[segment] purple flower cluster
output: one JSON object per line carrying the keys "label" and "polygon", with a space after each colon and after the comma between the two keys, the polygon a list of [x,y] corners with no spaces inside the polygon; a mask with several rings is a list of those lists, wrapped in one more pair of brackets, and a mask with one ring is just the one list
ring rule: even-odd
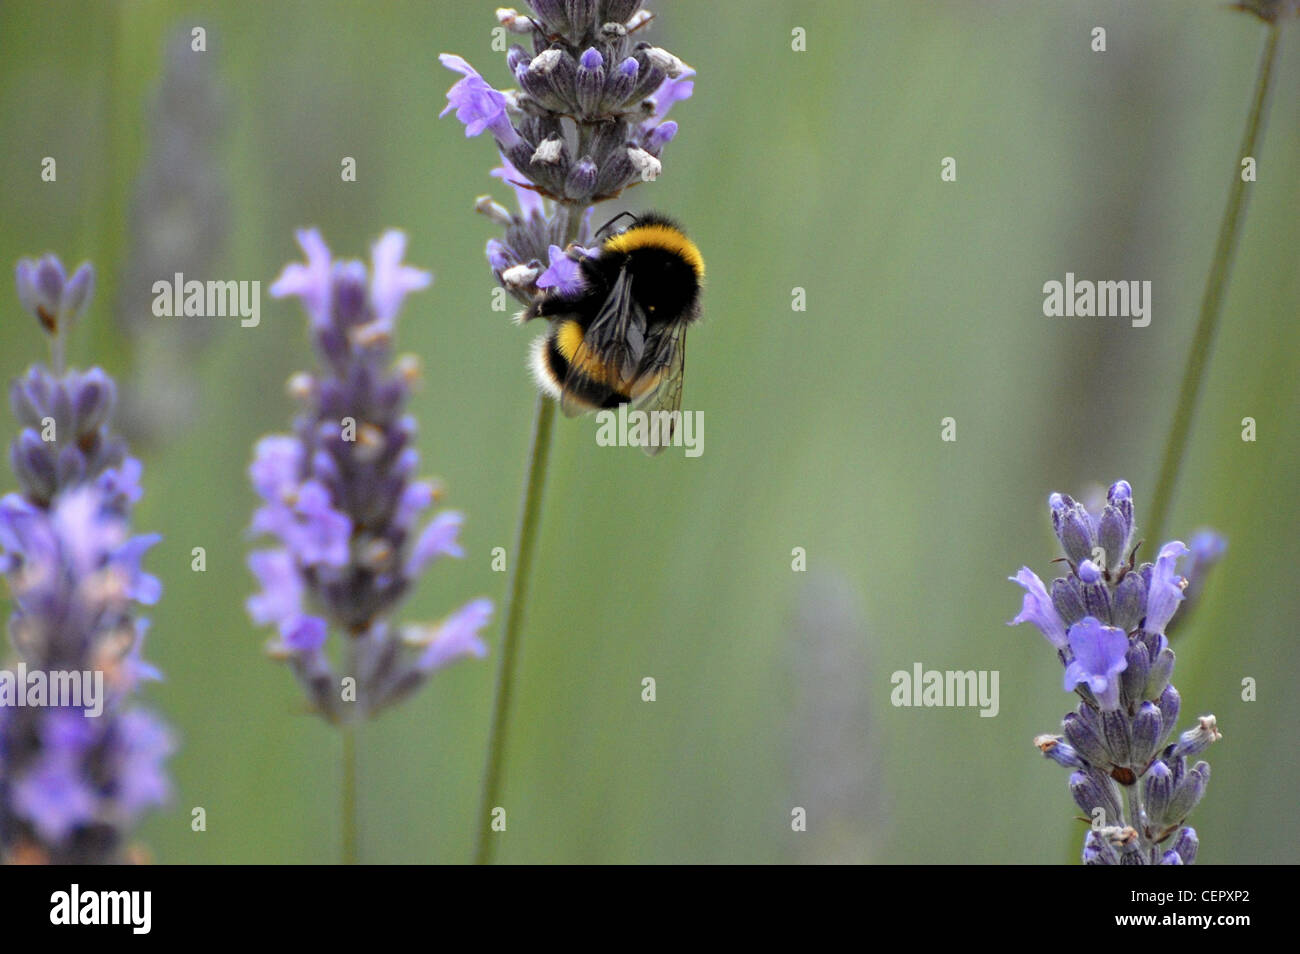
{"label": "purple flower cluster", "polygon": [[[130,706],[130,697],[141,681],[160,677],[140,655],[147,624],[137,608],[155,603],[162,593],[158,580],[142,570],[142,558],[158,537],[130,535],[129,512],[140,496],[140,466],[107,429],[115,398],[114,382],[101,370],[57,372],[35,365],[11,388],[11,403],[23,428],[9,452],[21,489],[0,499],[0,566],[14,604],[7,630],[19,661],[0,673],[0,857],[14,862],[103,863],[130,859],[129,832],[144,811],[165,802],[170,788],[163,764],[175,745],[165,724],[149,713]],[[18,264],[19,298],[51,337],[58,365],[65,333],[86,306],[94,274],[85,264],[68,280],[57,258]]]}
{"label": "purple flower cluster", "polygon": [[1195,831],[1183,823],[1205,792],[1210,766],[1201,760],[1189,768],[1186,761],[1220,737],[1213,715],[1201,716],[1196,727],[1169,744],[1180,710],[1180,696],[1170,681],[1176,660],[1165,633],[1183,598],[1187,582],[1177,571],[1178,560],[1192,552],[1177,540],[1162,547],[1154,563],[1136,564],[1132,491],[1127,481],[1111,485],[1104,508],[1095,516],[1068,495],[1052,494],[1049,501],[1055,532],[1063,547],[1070,574],[1053,581],[1050,589],[1026,566],[1012,579],[1026,590],[1021,611],[1010,623],[1033,622],[1056,649],[1065,668],[1064,689],[1078,693],[1082,702],[1063,720],[1063,735],[1041,735],[1034,741],[1046,757],[1073,770],[1069,785],[1076,802],[1094,823],[1084,842],[1083,860],[1090,864],[1190,864],[1198,848]]}
{"label": "purple flower cluster", "polygon": [[[315,708],[333,723],[369,716],[420,686],[432,671],[462,656],[487,654],[478,632],[492,614],[489,600],[466,603],[438,625],[394,628],[388,619],[426,567],[442,556],[462,556],[457,539],[462,517],[447,510],[423,519],[439,495],[433,483],[416,479],[415,420],[404,410],[417,369],[414,357],[391,358],[395,319],[406,295],[431,284],[430,274],[402,263],[406,236],[396,230],[385,233],[373,247],[371,269],[359,261],[335,261],[316,230],[297,234],[307,262],[287,265],[271,289],[273,297],[298,296],[306,310],[321,368],[317,375],[296,374],[289,386],[303,406],[292,435],[272,435],[259,440],[249,474],[262,504],[253,516],[252,531],[275,538],[276,547],[250,553],[249,564],[262,589],[246,605],[255,624],[276,626],[269,652],[290,664]],[[345,635],[345,649],[339,671],[325,653],[331,623]]]}
{"label": "purple flower cluster", "polygon": [[501,156],[501,165],[491,173],[514,187],[519,211],[515,213],[484,196],[477,208],[507,229],[504,240],[489,240],[486,254],[498,282],[526,304],[539,290],[577,280],[576,257],[592,242],[589,221],[591,208],[637,183],[656,179],[662,171],[661,152],[677,131],[677,123],[666,118],[673,105],[692,96],[695,71],[667,51],[632,37],[652,19],[639,0],[531,0],[527,16],[511,9],[497,10],[500,23],[509,31],[529,40],[529,49],[518,43],[509,46],[505,60],[518,88],[498,91],[459,55],[442,54],[441,63],[464,77],[449,90],[444,114],[454,111],[469,137],[491,132]]}

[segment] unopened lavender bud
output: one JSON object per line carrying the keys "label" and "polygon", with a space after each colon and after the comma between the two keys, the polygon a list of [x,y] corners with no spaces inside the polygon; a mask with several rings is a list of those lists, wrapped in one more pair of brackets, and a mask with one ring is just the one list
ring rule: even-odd
{"label": "unopened lavender bud", "polygon": [[1184,827],[1178,833],[1175,839],[1172,850],[1178,853],[1184,864],[1189,865],[1194,863],[1199,846],[1197,835],[1194,829],[1190,827]]}
{"label": "unopened lavender bud", "polygon": [[1180,695],[1172,685],[1167,685],[1158,697],[1156,701],[1161,713],[1163,725],[1166,729],[1165,738],[1169,733],[1176,724],[1180,710],[1181,702]]}
{"label": "unopened lavender bud", "polygon": [[598,0],[567,0],[566,5],[570,29],[568,35],[574,39],[575,43],[583,38],[586,33],[596,28],[598,24],[598,12],[599,4]]}
{"label": "unopened lavender bud", "polygon": [[666,144],[672,140],[676,134],[678,127],[674,121],[668,120],[655,127],[646,137],[646,148],[653,154],[658,154]]}
{"label": "unopened lavender bud", "polygon": [[570,168],[565,185],[565,194],[569,199],[581,202],[588,200],[594,193],[597,181],[598,169],[589,156],[585,156]]}
{"label": "unopened lavender bud", "polygon": [[521,46],[517,44],[513,44],[507,52],[507,67],[513,75],[517,75],[518,71],[521,67],[526,68],[531,59],[530,54]]}
{"label": "unopened lavender bud", "polygon": [[497,239],[488,239],[486,246],[486,256],[493,272],[503,272],[512,267],[512,260],[506,253],[506,246]]}
{"label": "unopened lavender bud", "polygon": [[1053,605],[1067,627],[1082,620],[1085,616],[1089,615],[1084,603],[1081,589],[1075,577],[1071,576],[1067,578],[1059,578],[1053,581],[1051,589],[1051,598]]}
{"label": "unopened lavender bud", "polygon": [[1059,736],[1047,735],[1039,735],[1034,740],[1034,744],[1042,753],[1047,758],[1067,768],[1085,768],[1087,763],[1081,758],[1079,753]]}
{"label": "unopened lavender bud", "polygon": [[1082,853],[1082,863],[1086,865],[1117,865],[1119,861],[1118,855],[1106,840],[1102,838],[1098,832],[1090,830],[1085,837],[1084,845]]}
{"label": "unopened lavender bud", "polygon": [[1151,765],[1143,779],[1143,799],[1149,819],[1154,825],[1163,826],[1169,824],[1166,820],[1169,806],[1174,790],[1174,777],[1168,766],[1162,761],[1158,760]]}
{"label": "unopened lavender bud", "polygon": [[599,7],[598,18],[600,22],[605,23],[613,22],[619,24],[625,24],[629,19],[641,6],[642,0],[602,0]]}
{"label": "unopened lavender bud", "polygon": [[1204,795],[1210,775],[1210,767],[1206,762],[1202,761],[1197,763],[1178,781],[1168,807],[1166,816],[1170,823],[1175,823],[1187,817]]}
{"label": "unopened lavender bud", "polygon": [[1178,694],[1170,684],[1175,662],[1175,655],[1171,648],[1165,647],[1151,662],[1145,694],[1145,698],[1152,699],[1161,699],[1164,693],[1172,692],[1176,700]]}
{"label": "unopened lavender bud", "polygon": [[1128,719],[1125,713],[1119,710],[1102,711],[1101,717],[1104,740],[1113,764],[1120,767],[1125,767],[1131,765],[1130,742]]}
{"label": "unopened lavender bud", "polygon": [[601,113],[612,113],[624,106],[636,85],[639,68],[637,60],[633,57],[628,57],[621,61],[607,76],[599,109]]}
{"label": "unopened lavender bud", "polygon": [[540,19],[543,31],[553,35],[567,32],[570,25],[567,13],[566,0],[529,0],[529,4],[537,15],[534,19]]}
{"label": "unopened lavender bud", "polygon": [[1103,823],[1112,823],[1123,818],[1121,809],[1118,789],[1110,778],[1094,770],[1075,771],[1070,777],[1069,786],[1076,803],[1090,820],[1095,818],[1096,809],[1101,808],[1104,813]]}
{"label": "unopened lavender bud", "polygon": [[1131,732],[1131,756],[1134,768],[1139,770],[1148,763],[1156,753],[1163,739],[1163,724],[1159,708],[1151,702],[1142,702],[1133,720]]}
{"label": "unopened lavender bud", "polygon": [[50,501],[57,488],[57,479],[54,459],[50,449],[33,430],[25,429],[10,447],[10,462],[23,492],[28,497],[43,502]]}
{"label": "unopened lavender bud", "polygon": [[548,110],[563,112],[571,106],[566,94],[570,88],[562,77],[565,56],[560,49],[550,48],[533,57],[525,70],[515,72],[516,78],[525,92],[531,96],[539,105]]}
{"label": "unopened lavender bud", "polygon": [[1198,726],[1183,733],[1174,749],[1174,755],[1186,756],[1199,754],[1222,737],[1218,729],[1215,716],[1211,715],[1199,717]]}
{"label": "unopened lavender bud", "polygon": [[1126,667],[1121,674],[1121,702],[1125,708],[1129,708],[1145,698],[1150,663],[1147,649],[1144,643],[1133,639],[1126,653]]}
{"label": "unopened lavender bud", "polygon": [[1076,713],[1072,712],[1063,717],[1062,730],[1065,738],[1071,746],[1076,751],[1085,759],[1094,765],[1103,766],[1109,763],[1110,759],[1109,753],[1100,735]]}
{"label": "unopened lavender bud", "polygon": [[605,79],[604,58],[594,47],[584,51],[579,60],[575,83],[576,103],[582,114],[591,115],[596,113],[605,90]]}
{"label": "unopened lavender bud", "polygon": [[69,278],[61,261],[55,255],[47,255],[39,260],[23,259],[18,263],[15,274],[18,296],[24,308],[35,317],[48,334],[61,335],[75,323],[88,303],[94,287],[94,269],[89,263],[83,263]]}
{"label": "unopened lavender bud", "polygon": [[1107,623],[1111,622],[1111,601],[1109,588],[1102,582],[1102,573],[1100,568],[1090,560],[1084,560],[1078,566],[1078,576],[1082,583],[1081,591],[1084,605],[1088,615]]}
{"label": "unopened lavender bud", "polygon": [[1051,509],[1054,529],[1068,559],[1075,565],[1091,558],[1094,544],[1091,527],[1085,509],[1068,495],[1053,493],[1049,498],[1049,505]]}
{"label": "unopened lavender bud", "polygon": [[1170,849],[1161,856],[1160,865],[1183,865],[1182,857],[1175,851]]}
{"label": "unopened lavender bud", "polygon": [[1141,575],[1137,573],[1127,573],[1113,592],[1111,600],[1111,616],[1113,624],[1127,632],[1137,629],[1145,611],[1146,597],[1146,588]]}
{"label": "unopened lavender bud", "polygon": [[1130,529],[1120,510],[1109,504],[1104,508],[1098,524],[1098,544],[1104,551],[1108,568],[1115,568],[1123,564],[1126,555]]}
{"label": "unopened lavender bud", "polygon": [[475,203],[475,211],[483,215],[496,224],[507,227],[513,224],[513,218],[505,207],[498,203],[489,196],[483,195],[478,198]]}

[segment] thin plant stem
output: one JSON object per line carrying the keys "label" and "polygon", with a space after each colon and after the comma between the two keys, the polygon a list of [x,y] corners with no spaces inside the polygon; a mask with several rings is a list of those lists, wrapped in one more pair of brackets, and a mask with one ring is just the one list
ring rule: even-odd
{"label": "thin plant stem", "polygon": [[478,820],[475,864],[489,864],[497,845],[489,824],[490,814],[500,803],[511,706],[530,573],[540,519],[551,440],[555,402],[544,395],[539,395],[534,423],[531,449],[513,558],[513,567],[505,604],[502,639],[498,651],[498,673]]}
{"label": "thin plant stem", "polygon": [[357,865],[359,858],[359,844],[358,823],[356,726],[354,722],[347,722],[341,725],[342,751],[342,804],[341,808],[342,834],[342,860],[344,865]]}
{"label": "thin plant stem", "polygon": [[[1238,238],[1247,185],[1238,166],[1234,176],[1201,304],[1197,325],[1181,384],[1174,417],[1164,450],[1155,487],[1146,538],[1161,541],[1179,470],[1184,457],[1194,415],[1222,311],[1222,306]],[[1281,28],[1279,23],[1273,22],[1268,27],[1250,113],[1237,160],[1248,156],[1258,158],[1256,150],[1263,130],[1265,111]]]}

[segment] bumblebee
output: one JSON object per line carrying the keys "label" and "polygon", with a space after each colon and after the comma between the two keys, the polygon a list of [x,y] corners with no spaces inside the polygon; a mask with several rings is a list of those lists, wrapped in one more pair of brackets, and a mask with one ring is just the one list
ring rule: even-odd
{"label": "bumblebee", "polygon": [[[581,288],[561,294],[552,288],[521,315],[523,321],[541,317],[551,320],[549,331],[534,342],[531,364],[540,389],[557,400],[567,416],[629,404],[646,411],[680,411],[684,369],[686,328],[699,317],[704,265],[699,249],[675,222],[655,212],[633,217],[631,226],[606,238],[595,254],[579,260]],[[660,447],[647,447],[652,454]]]}

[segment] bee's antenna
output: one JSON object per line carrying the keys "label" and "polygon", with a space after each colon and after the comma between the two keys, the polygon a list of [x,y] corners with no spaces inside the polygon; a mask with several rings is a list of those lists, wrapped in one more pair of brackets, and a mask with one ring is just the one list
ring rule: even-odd
{"label": "bee's antenna", "polygon": [[638,221],[638,217],[633,213],[629,211],[625,211],[616,215],[599,228],[595,234],[597,237],[606,231],[612,225],[620,219],[626,217],[631,218],[634,224]]}

